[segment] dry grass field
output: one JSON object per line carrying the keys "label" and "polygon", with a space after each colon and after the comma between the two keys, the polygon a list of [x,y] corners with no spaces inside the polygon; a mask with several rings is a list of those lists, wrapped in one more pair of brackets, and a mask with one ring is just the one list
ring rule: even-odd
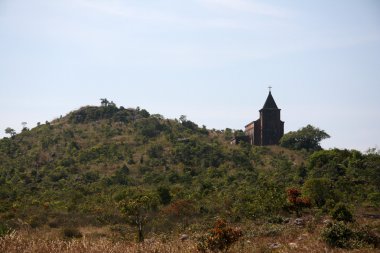
{"label": "dry grass field", "polygon": [[[103,238],[99,239],[90,239],[84,238],[80,239],[68,240],[57,239],[53,240],[48,240],[31,237],[22,233],[13,233],[0,239],[0,252],[15,253],[50,253],[54,252],[61,253],[131,253],[144,252],[148,253],[171,252],[184,252],[182,253],[198,252],[196,242],[191,240],[183,242],[179,240],[175,240],[166,242],[156,241],[149,241],[141,244],[125,242],[114,242],[111,240]],[[329,248],[323,243],[316,238],[306,238],[302,241],[290,242],[290,243],[279,241],[279,248],[275,249],[271,249],[271,240],[267,238],[258,238],[251,241],[250,240],[239,242],[230,249],[229,252],[263,252],[313,252],[317,253],[322,252],[376,252],[376,249],[359,249],[353,250],[333,249]],[[310,235],[304,235],[307,237]]]}
{"label": "dry grass field", "polygon": [[[86,227],[80,229],[84,237],[77,239],[64,239],[58,230],[42,230],[23,229],[9,234],[0,238],[0,252],[15,253],[83,253],[146,253],[184,252],[182,253],[199,252],[197,248],[197,233],[191,234],[188,240],[180,241],[180,235],[176,236],[168,237],[160,235],[149,235],[149,238],[143,243],[136,243],[131,240],[124,240],[115,237],[110,233],[107,232],[107,228],[92,228]],[[323,224],[310,221],[304,226],[297,226],[293,224],[270,224],[266,223],[253,225],[254,224],[244,226],[244,236],[227,251],[229,252],[254,253],[279,252],[283,253],[288,252],[308,252],[312,253],[329,252],[333,253],[346,252],[380,252],[378,249],[368,248],[350,249],[329,248],[320,238],[320,232]],[[363,221],[362,222],[372,223],[372,221]]]}

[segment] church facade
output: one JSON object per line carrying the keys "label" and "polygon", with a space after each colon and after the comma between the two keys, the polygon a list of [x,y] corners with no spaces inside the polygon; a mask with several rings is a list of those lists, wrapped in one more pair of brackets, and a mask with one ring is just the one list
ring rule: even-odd
{"label": "church facade", "polygon": [[247,141],[252,145],[262,146],[273,145],[278,145],[280,140],[284,133],[284,122],[280,120],[280,115],[281,109],[278,108],[270,91],[262,109],[259,110],[260,114],[260,118],[255,121],[251,122],[245,126],[246,141]]}

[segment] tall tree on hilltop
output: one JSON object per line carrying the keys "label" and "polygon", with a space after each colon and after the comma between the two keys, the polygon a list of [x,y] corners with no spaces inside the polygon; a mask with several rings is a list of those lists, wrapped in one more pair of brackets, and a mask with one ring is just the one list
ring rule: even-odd
{"label": "tall tree on hilltop", "polygon": [[307,126],[302,128],[297,131],[292,131],[286,134],[281,138],[280,142],[280,146],[296,150],[300,150],[304,149],[308,151],[314,151],[321,150],[320,142],[324,139],[331,137],[324,131],[311,125],[307,125]]}
{"label": "tall tree on hilltop", "polygon": [[8,126],[5,130],[5,133],[10,135],[12,137],[16,135],[16,131],[13,129],[9,127]]}
{"label": "tall tree on hilltop", "polygon": [[101,98],[100,101],[101,99],[101,106],[104,106],[105,107],[109,105],[109,101],[105,98]]}

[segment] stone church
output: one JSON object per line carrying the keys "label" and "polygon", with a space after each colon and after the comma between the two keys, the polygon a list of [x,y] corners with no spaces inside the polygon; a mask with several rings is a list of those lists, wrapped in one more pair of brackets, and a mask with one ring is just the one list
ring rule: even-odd
{"label": "stone church", "polygon": [[236,137],[233,141],[234,143],[238,143],[242,141],[248,142],[252,145],[262,146],[271,145],[278,145],[280,140],[284,133],[284,122],[280,118],[280,113],[281,109],[278,108],[275,102],[270,90],[267,98],[262,109],[259,110],[260,114],[260,118],[255,121],[251,122],[245,126],[245,136],[241,137]]}

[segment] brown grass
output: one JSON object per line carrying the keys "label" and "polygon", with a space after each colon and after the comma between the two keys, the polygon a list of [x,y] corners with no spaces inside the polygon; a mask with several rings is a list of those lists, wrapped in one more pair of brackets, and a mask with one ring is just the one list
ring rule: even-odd
{"label": "brown grass", "polygon": [[[171,234],[162,234],[146,233],[146,242],[139,244],[132,241],[135,235],[135,229],[131,227],[125,227],[125,234],[121,235],[110,226],[96,227],[90,226],[78,227],[84,238],[76,239],[64,239],[62,232],[62,228],[52,228],[45,226],[37,229],[33,229],[29,227],[24,227],[19,230],[0,238],[0,253],[121,253],[173,253],[177,252],[190,253],[197,252],[197,236],[208,230],[204,228],[186,231],[190,236],[189,240],[183,241],[179,240],[182,230],[171,231]],[[273,224],[259,221],[255,222],[246,222],[238,224],[243,232],[243,236],[240,241],[233,245],[228,252],[233,253],[290,253],[297,252],[318,253],[322,252],[333,253],[353,252],[358,253],[380,252],[379,249],[364,248],[351,250],[334,248],[328,247],[320,238],[324,217],[318,220],[311,216],[304,216],[305,226],[298,226],[294,224],[294,217],[289,223],[283,224]],[[374,231],[378,231],[380,223],[378,220],[356,217],[358,224],[370,226]],[[275,249],[271,248],[275,244],[280,246]]]}
{"label": "brown grass", "polygon": [[[107,237],[97,237],[86,236],[87,232],[96,232],[92,228],[88,230],[82,229],[84,237],[80,239],[65,240],[58,237],[36,232],[32,230],[27,230],[15,232],[0,238],[0,252],[15,253],[109,253],[130,253],[134,252],[139,253],[172,253],[177,252],[190,253],[197,252],[196,241],[192,236],[190,240],[182,242],[177,238],[166,240],[158,238],[151,238],[140,244],[123,240],[117,240]],[[366,253],[377,251],[373,249],[359,249],[353,250],[335,249],[327,247],[319,238],[319,230],[309,232],[305,229],[288,229],[277,236],[267,236],[259,235],[262,228],[258,228],[258,230],[253,232],[257,235],[247,235],[230,249],[229,252],[251,253],[263,253],[276,252],[280,253],[297,252],[307,252],[314,253],[327,252],[332,253],[351,252]],[[280,247],[276,249],[271,249],[270,244],[277,243]]]}
{"label": "brown grass", "polygon": [[22,233],[14,232],[0,239],[0,252],[15,253],[91,253],[128,253],[137,252],[141,253],[150,252],[154,253],[163,252],[197,252],[194,244],[190,241],[186,242],[173,241],[165,243],[153,240],[140,244],[120,241],[116,242],[106,238],[92,239],[85,238],[77,240],[66,240],[58,239],[50,240],[38,238],[28,235]]}

